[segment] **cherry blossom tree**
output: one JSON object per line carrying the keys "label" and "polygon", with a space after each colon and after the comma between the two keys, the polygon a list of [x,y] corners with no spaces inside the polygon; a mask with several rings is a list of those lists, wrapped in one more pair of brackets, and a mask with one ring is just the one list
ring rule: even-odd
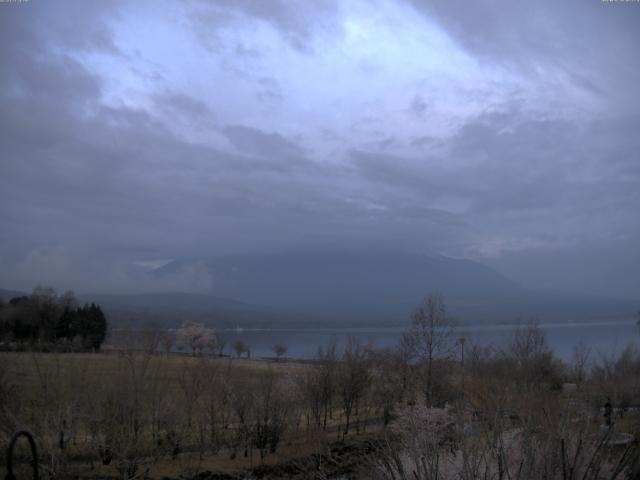
{"label": "cherry blossom tree", "polygon": [[214,351],[217,344],[217,337],[215,329],[206,327],[201,324],[193,322],[185,322],[176,332],[176,339],[177,343],[185,348],[189,348],[194,356],[198,354],[201,354],[206,350]]}

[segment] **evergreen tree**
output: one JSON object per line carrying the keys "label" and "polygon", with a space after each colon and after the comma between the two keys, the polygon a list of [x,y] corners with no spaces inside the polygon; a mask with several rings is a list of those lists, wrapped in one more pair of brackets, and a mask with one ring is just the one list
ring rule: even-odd
{"label": "evergreen tree", "polygon": [[84,349],[99,350],[106,337],[108,325],[106,317],[100,306],[93,303],[79,307],[72,292],[67,292],[61,296],[57,296],[53,290],[37,287],[32,295],[11,298],[8,304],[0,306],[0,338],[8,338],[21,343],[32,343],[39,341],[54,343],[61,340],[73,341],[75,338],[79,338]]}

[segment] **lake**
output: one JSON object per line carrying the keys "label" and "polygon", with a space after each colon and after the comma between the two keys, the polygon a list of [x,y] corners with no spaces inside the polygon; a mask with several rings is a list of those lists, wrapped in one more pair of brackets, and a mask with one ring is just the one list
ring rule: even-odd
{"label": "lake", "polygon": [[[307,359],[315,356],[320,345],[327,345],[333,338],[338,343],[338,352],[348,337],[355,337],[365,342],[369,342],[378,347],[389,347],[397,345],[399,340],[405,329],[397,327],[358,327],[360,328],[304,329],[245,329],[241,330],[227,329],[222,332],[226,342],[225,353],[231,354],[233,342],[239,339],[250,345],[252,357],[274,357],[272,347],[279,343],[288,346],[287,357]],[[597,358],[599,354],[607,355],[621,351],[631,340],[640,341],[640,331],[634,321],[613,321],[596,323],[539,324],[545,333],[548,343],[558,357],[569,361],[576,345],[582,341],[592,348],[592,359]],[[499,348],[505,346],[517,325],[469,325],[457,327],[456,337],[465,337],[475,343],[482,345],[491,345]]]}

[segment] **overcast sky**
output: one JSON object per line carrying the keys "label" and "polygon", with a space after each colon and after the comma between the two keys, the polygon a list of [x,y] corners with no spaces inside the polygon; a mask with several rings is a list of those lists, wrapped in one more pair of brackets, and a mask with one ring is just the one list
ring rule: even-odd
{"label": "overcast sky", "polygon": [[[80,290],[111,290],[149,286],[144,270],[175,258],[205,258],[233,253],[325,249],[361,249],[440,254],[477,260],[494,267],[524,285],[640,297],[640,3],[585,0],[515,2],[434,0],[360,1],[271,0],[213,1],[31,1],[0,4],[0,287],[29,288],[39,283]],[[202,288],[204,272],[195,267],[172,280],[178,288]]]}

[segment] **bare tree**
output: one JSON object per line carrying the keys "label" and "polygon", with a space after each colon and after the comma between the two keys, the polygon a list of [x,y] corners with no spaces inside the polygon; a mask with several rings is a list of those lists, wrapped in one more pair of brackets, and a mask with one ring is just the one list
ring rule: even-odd
{"label": "bare tree", "polygon": [[252,428],[252,437],[253,445],[259,450],[261,463],[263,463],[267,453],[275,453],[283,433],[286,427],[288,399],[291,392],[290,385],[279,378],[271,369],[260,375],[253,385],[252,393],[254,397],[254,416]]}
{"label": "bare tree", "polygon": [[152,354],[157,352],[161,339],[161,335],[159,326],[153,323],[149,323],[144,326],[138,333],[138,346],[145,352]]}
{"label": "bare tree", "polygon": [[247,358],[249,358],[250,354],[250,350],[248,345],[244,342],[242,340],[238,339],[233,344],[233,349],[236,354],[236,355],[239,359],[243,354],[247,353]]}
{"label": "bare tree", "polygon": [[204,425],[208,430],[209,443],[213,453],[216,453],[222,445],[223,432],[228,426],[230,422],[229,418],[231,413],[229,402],[229,397],[224,387],[228,382],[231,375],[230,364],[225,368],[221,368],[219,362],[209,362],[206,367],[206,381],[204,385],[203,399],[202,404],[203,409]]}
{"label": "bare tree", "polygon": [[506,354],[513,360],[512,376],[517,383],[522,384],[558,383],[560,382],[562,366],[554,356],[546,340],[545,334],[536,320],[530,320],[515,329],[508,345]]}
{"label": "bare tree", "polygon": [[276,357],[276,361],[278,361],[287,354],[288,348],[286,345],[282,343],[278,343],[272,347],[272,349]]}
{"label": "bare tree", "polygon": [[351,337],[347,341],[342,360],[338,365],[338,388],[342,400],[343,412],[345,416],[345,426],[344,433],[346,436],[349,432],[351,420],[353,413],[358,419],[360,404],[367,389],[369,388],[371,379],[368,350],[359,342],[357,338]]}
{"label": "bare tree", "polygon": [[591,354],[591,348],[583,342],[579,342],[574,348],[572,357],[571,368],[573,375],[578,382],[583,381],[585,377]]}
{"label": "bare tree", "polygon": [[222,357],[224,356],[224,351],[225,347],[227,344],[227,339],[225,335],[221,332],[219,331],[217,334],[217,341],[216,352],[217,356]]}
{"label": "bare tree", "polygon": [[314,363],[307,368],[300,371],[297,377],[297,386],[305,411],[308,431],[312,427],[326,429],[329,418],[331,418],[332,400],[336,391],[336,376],[337,371],[336,342],[333,338],[326,347],[320,346]]}
{"label": "bare tree", "polygon": [[244,457],[249,457],[252,446],[251,437],[252,433],[251,418],[253,417],[255,408],[255,397],[252,393],[254,388],[247,377],[241,378],[236,375],[230,375],[224,385],[225,393],[227,397],[227,401],[233,411],[235,427],[235,438],[232,438],[230,443],[231,451],[231,459],[235,459],[239,447],[243,448]]}
{"label": "bare tree", "polygon": [[417,359],[426,364],[425,393],[425,399],[428,406],[433,405],[433,367],[434,359],[451,356],[454,343],[455,324],[447,314],[443,298],[440,294],[429,294],[424,298],[423,302],[415,311],[412,316],[412,323],[409,330],[401,339],[402,345]]}
{"label": "bare tree", "polygon": [[544,332],[539,326],[537,321],[532,319],[518,326],[513,332],[511,340],[508,346],[508,351],[518,363],[523,364],[536,357],[549,351]]}
{"label": "bare tree", "polygon": [[59,301],[62,308],[73,309],[77,308],[80,305],[72,290],[68,290],[60,296]]}
{"label": "bare tree", "polygon": [[206,360],[202,358],[195,360],[188,358],[183,358],[180,367],[178,379],[178,384],[184,399],[184,409],[186,416],[186,425],[189,430],[192,426],[194,414],[198,400],[203,393],[206,380],[207,368]]}
{"label": "bare tree", "polygon": [[404,398],[409,383],[408,376],[408,365],[401,349],[394,349],[380,350],[372,353],[373,357],[372,360],[374,371],[372,378],[372,399],[377,407],[382,411],[383,423],[385,427],[389,424],[394,406]]}
{"label": "bare tree", "polygon": [[163,333],[160,337],[159,341],[162,348],[167,355],[170,353],[175,343],[175,336],[169,331]]}
{"label": "bare tree", "polygon": [[318,380],[320,387],[321,400],[323,411],[323,428],[326,431],[328,419],[332,419],[332,400],[334,396],[336,388],[336,378],[335,367],[337,359],[336,350],[336,339],[332,339],[325,348],[319,347],[317,357],[319,369],[318,374]]}

